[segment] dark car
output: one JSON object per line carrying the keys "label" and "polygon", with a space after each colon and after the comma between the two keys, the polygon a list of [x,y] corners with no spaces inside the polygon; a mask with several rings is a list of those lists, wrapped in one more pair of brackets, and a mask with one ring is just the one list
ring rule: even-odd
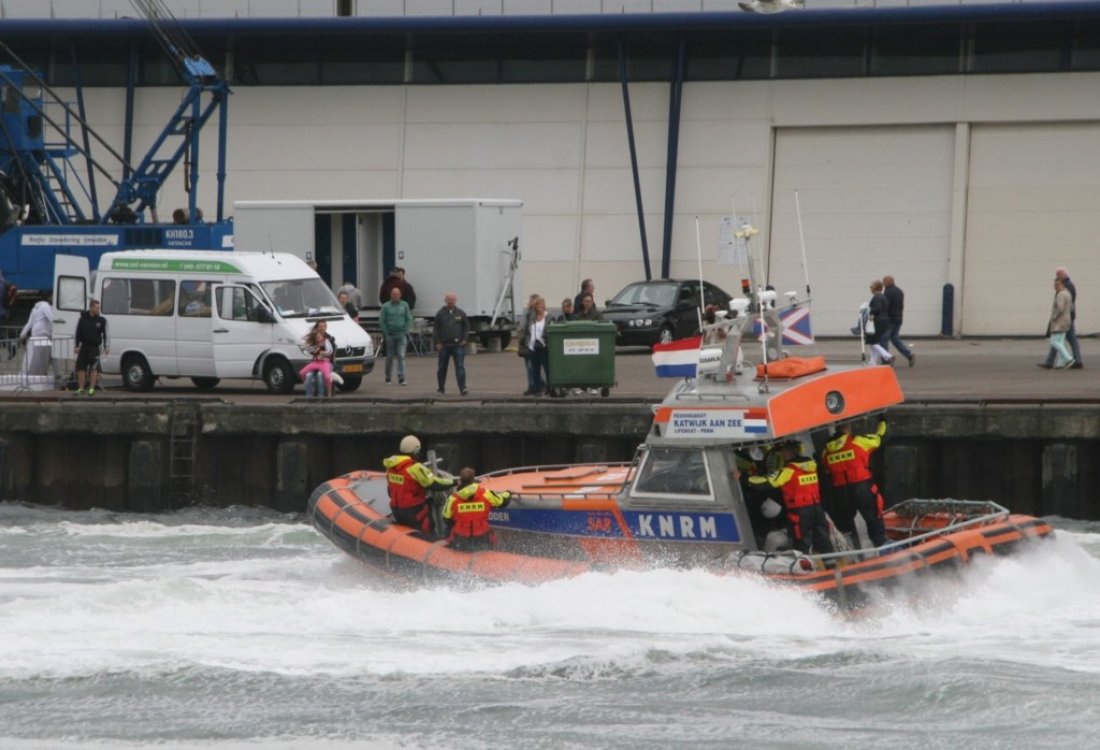
{"label": "dark car", "polygon": [[722,310],[727,310],[731,296],[715,285],[697,280],[657,280],[631,283],[616,295],[601,312],[605,320],[616,323],[618,345],[652,345],[659,342],[664,343],[696,334],[699,328],[700,302],[700,285],[703,291],[702,306],[713,304]]}

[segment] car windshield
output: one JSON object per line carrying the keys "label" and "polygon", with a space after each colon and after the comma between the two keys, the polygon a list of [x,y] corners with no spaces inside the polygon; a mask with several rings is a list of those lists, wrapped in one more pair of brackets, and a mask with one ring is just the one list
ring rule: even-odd
{"label": "car windshield", "polygon": [[612,299],[609,305],[648,305],[664,307],[668,307],[675,304],[678,285],[674,283],[639,283],[627,286]]}
{"label": "car windshield", "polygon": [[343,315],[344,311],[329,288],[318,278],[288,280],[265,282],[261,284],[264,291],[275,305],[282,318],[298,318],[325,315]]}

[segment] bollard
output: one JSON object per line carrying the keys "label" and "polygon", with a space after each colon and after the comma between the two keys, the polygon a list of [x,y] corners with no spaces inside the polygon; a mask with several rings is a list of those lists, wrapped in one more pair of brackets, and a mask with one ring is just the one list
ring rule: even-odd
{"label": "bollard", "polygon": [[941,328],[940,336],[945,337],[953,337],[954,298],[954,286],[950,282],[943,285]]}

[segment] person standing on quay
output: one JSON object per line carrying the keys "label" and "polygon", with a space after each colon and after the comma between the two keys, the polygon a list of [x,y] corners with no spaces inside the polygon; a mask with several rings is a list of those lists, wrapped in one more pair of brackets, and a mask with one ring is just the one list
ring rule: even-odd
{"label": "person standing on quay", "polygon": [[1071,313],[1073,305],[1072,299],[1061,278],[1056,277],[1054,281],[1055,295],[1048,329],[1050,338],[1050,347],[1057,353],[1054,369],[1066,369],[1071,368],[1075,361],[1066,341],[1066,336],[1072,325]]}
{"label": "person standing on quay", "polygon": [[[1077,294],[1075,285],[1069,276],[1066,267],[1058,267],[1056,271],[1056,278],[1061,279],[1065,289],[1069,292],[1072,304],[1070,315],[1070,326],[1065,336],[1066,343],[1070,348],[1074,362],[1070,369],[1082,369],[1083,365],[1080,349],[1075,327],[1076,307]],[[1038,365],[1045,369],[1052,369],[1055,362],[1056,350],[1051,346],[1045,361]]]}
{"label": "person standing on quay", "polygon": [[26,355],[26,373],[33,375],[46,375],[51,361],[52,351],[53,322],[52,291],[47,291],[43,299],[37,302],[34,306],[27,322],[22,329],[20,335],[20,340],[23,345],[28,347]]}
{"label": "person standing on quay", "polygon": [[450,358],[454,358],[456,379],[461,395],[468,395],[464,363],[465,349],[470,331],[468,318],[465,312],[456,306],[457,296],[453,291],[445,294],[445,305],[435,314],[433,326],[433,343],[438,355],[437,380],[438,388],[437,393],[441,395],[445,394],[445,385]]}
{"label": "person standing on quay", "polygon": [[399,288],[401,292],[401,297],[408,305],[411,311],[416,309],[416,297],[414,287],[405,279],[405,269],[401,267],[395,267],[391,271],[387,279],[383,283],[380,289],[379,298],[380,304],[384,304],[390,299],[391,289],[395,287]]}
{"label": "person standing on quay", "polygon": [[380,326],[384,339],[386,351],[385,378],[386,385],[392,383],[393,360],[397,359],[398,379],[400,386],[406,386],[406,369],[405,362],[409,331],[413,323],[413,319],[409,305],[401,297],[400,287],[392,286],[390,292],[390,299],[380,308]]}
{"label": "person standing on quay", "polygon": [[[94,395],[97,389],[101,351],[109,354],[109,349],[106,319],[100,314],[101,306],[98,300],[92,299],[89,304],[89,309],[81,314],[76,330],[75,345],[77,384],[76,395]],[[86,377],[88,378],[89,386],[85,392]]]}
{"label": "person standing on quay", "polygon": [[891,342],[908,361],[911,368],[915,363],[915,355],[900,337],[900,330],[903,322],[904,300],[904,292],[895,284],[893,276],[887,275],[883,277],[884,293],[887,304],[887,313],[889,320],[889,328],[880,343],[888,352]]}
{"label": "person standing on quay", "polygon": [[594,282],[591,278],[587,278],[582,281],[580,292],[575,297],[573,301],[573,308],[575,313],[580,313],[582,306],[582,302],[585,295],[590,295],[594,298],[594,293],[595,289]]}

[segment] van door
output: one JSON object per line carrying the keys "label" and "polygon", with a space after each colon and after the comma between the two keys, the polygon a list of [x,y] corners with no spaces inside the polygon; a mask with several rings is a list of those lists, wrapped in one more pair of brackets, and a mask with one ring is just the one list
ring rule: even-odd
{"label": "van door", "polygon": [[272,312],[252,290],[244,286],[216,285],[214,289],[214,304],[211,318],[213,341],[214,369],[218,378],[253,378],[253,364],[271,347],[275,326],[275,318]]}
{"label": "van door", "polygon": [[211,287],[217,282],[209,280],[181,278],[179,282],[179,294],[176,313],[176,372],[164,373],[189,377],[213,377],[215,373],[211,318]]}
{"label": "van door", "polygon": [[54,296],[54,318],[53,355],[55,360],[62,362],[62,366],[71,366],[73,357],[74,339],[77,325],[82,312],[86,310],[91,297],[91,284],[89,264],[87,257],[56,255],[53,284]]}

